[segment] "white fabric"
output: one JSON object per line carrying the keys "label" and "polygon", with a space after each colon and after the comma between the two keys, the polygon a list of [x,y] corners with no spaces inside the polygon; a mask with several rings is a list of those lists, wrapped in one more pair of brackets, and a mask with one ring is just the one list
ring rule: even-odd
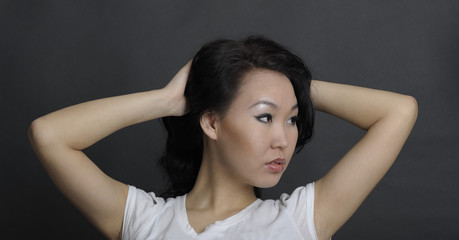
{"label": "white fabric", "polygon": [[122,239],[200,239],[204,240],[211,239],[288,239],[317,240],[314,224],[314,182],[305,186],[299,187],[290,195],[282,194],[279,200],[257,200],[243,210],[224,220],[216,222],[210,225],[201,233],[197,234],[189,224],[185,207],[186,195],[167,199],[156,197],[154,193],[147,193],[130,185],[125,211],[122,234]]}

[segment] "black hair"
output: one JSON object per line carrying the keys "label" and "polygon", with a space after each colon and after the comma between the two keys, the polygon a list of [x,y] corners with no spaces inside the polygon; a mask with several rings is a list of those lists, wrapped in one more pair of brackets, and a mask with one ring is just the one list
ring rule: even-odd
{"label": "black hair", "polygon": [[[191,191],[195,183],[201,164],[203,153],[203,132],[200,125],[200,118],[205,112],[212,111],[224,115],[237,93],[241,84],[241,79],[244,74],[255,69],[268,69],[284,74],[292,83],[298,104],[298,138],[296,146],[296,152],[300,151],[312,135],[314,119],[314,112],[310,94],[311,73],[300,58],[279,44],[262,36],[257,35],[238,40],[232,40],[222,39],[213,41],[206,44],[199,50],[193,59],[185,92],[190,111],[186,115],[178,117],[163,117],[162,121],[168,134],[164,153],[158,162],[169,178],[169,185],[161,196],[165,198],[183,195]],[[256,197],[260,196],[259,188],[255,188]]]}

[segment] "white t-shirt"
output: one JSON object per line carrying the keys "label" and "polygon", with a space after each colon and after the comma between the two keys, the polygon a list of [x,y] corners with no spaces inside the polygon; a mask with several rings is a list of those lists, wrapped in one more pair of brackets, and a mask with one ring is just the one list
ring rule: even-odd
{"label": "white t-shirt", "polygon": [[188,221],[185,205],[186,195],[173,198],[164,199],[129,185],[129,190],[125,210],[122,233],[122,239],[200,239],[204,240],[211,239],[262,239],[317,240],[314,223],[314,182],[305,186],[299,187],[290,195],[282,194],[279,200],[264,200],[258,199],[244,209],[229,218],[211,224],[201,233],[196,233]]}

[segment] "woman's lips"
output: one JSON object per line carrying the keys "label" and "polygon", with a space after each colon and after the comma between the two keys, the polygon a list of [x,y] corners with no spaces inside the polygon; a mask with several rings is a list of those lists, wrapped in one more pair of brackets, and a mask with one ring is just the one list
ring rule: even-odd
{"label": "woman's lips", "polygon": [[281,159],[279,158],[265,164],[266,167],[273,172],[282,172],[284,169],[285,163],[285,159]]}

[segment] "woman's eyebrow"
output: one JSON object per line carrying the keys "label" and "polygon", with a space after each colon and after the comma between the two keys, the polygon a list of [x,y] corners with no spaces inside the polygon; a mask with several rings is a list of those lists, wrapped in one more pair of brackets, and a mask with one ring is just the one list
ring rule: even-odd
{"label": "woman's eyebrow", "polygon": [[259,101],[258,101],[249,107],[249,109],[255,107],[259,105],[267,105],[275,109],[279,108],[278,107],[276,104],[270,101],[266,100],[261,100]]}
{"label": "woman's eyebrow", "polygon": [[[273,108],[273,109],[277,109],[279,107],[276,104],[270,101],[266,100],[262,100],[258,101],[249,107],[249,109],[255,107],[259,105],[267,105]],[[295,104],[291,109],[292,111],[298,109],[298,104]]]}

